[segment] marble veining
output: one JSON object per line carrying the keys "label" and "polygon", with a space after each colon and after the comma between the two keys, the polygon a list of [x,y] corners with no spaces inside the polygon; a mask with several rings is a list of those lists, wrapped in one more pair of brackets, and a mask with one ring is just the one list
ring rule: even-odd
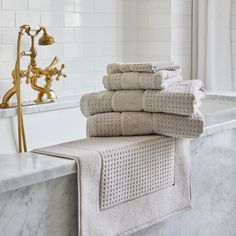
{"label": "marble veining", "polygon": [[185,213],[176,215],[152,227],[132,235],[135,236],[181,236],[185,235],[204,236],[236,236],[236,187],[235,183],[236,175],[236,148],[235,144],[236,134],[236,128],[212,135],[207,136],[191,142],[191,162],[192,196],[192,210]]}
{"label": "marble veining", "polygon": [[0,235],[3,236],[76,236],[79,234],[77,230],[78,214],[76,203],[77,203],[77,178],[75,174],[62,177],[41,183],[36,184],[0,194]]}

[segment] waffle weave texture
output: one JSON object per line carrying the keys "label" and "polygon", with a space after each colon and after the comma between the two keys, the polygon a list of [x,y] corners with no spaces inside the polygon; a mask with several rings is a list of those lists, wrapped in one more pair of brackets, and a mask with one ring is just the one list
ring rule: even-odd
{"label": "waffle weave texture", "polygon": [[87,135],[90,137],[98,137],[121,136],[146,135],[155,134],[160,134],[172,137],[181,138],[197,138],[203,133],[204,127],[204,120],[203,116],[200,112],[192,114],[191,116],[184,116],[161,113],[135,112],[111,112],[109,113],[104,113],[95,115],[88,117],[87,122]]}
{"label": "waffle weave texture", "polygon": [[109,138],[108,143],[104,139],[102,140],[91,138],[89,142],[83,139],[65,144],[67,147],[91,149],[97,150],[101,155],[103,166],[101,175],[100,198],[100,206],[102,210],[112,207],[123,202],[138,198],[149,193],[165,188],[174,184],[174,168],[175,146],[175,140],[176,139],[162,136],[146,137],[132,137],[131,142],[126,138]]}
{"label": "waffle weave texture", "polygon": [[172,114],[183,115],[188,116],[192,114],[192,113],[196,113],[200,104],[200,100],[204,95],[203,93],[202,82],[198,80],[192,80],[190,81],[182,81],[162,90],[133,90],[105,91],[87,94],[82,97],[81,102],[81,111],[85,117],[101,113],[110,112],[142,111],[151,112],[162,112]]}
{"label": "waffle weave texture", "polygon": [[126,64],[121,63],[117,63],[109,64],[107,67],[107,73],[110,74],[118,73],[133,72],[147,72],[152,73],[157,72],[163,70],[176,70],[180,69],[180,65],[177,65],[172,62],[160,62],[156,63],[155,62],[151,63],[124,63]]}
{"label": "waffle weave texture", "polygon": [[154,73],[150,73],[144,72],[143,73],[135,72],[120,73],[112,74],[105,75],[103,78],[103,84],[105,89],[110,90],[121,90],[150,89],[164,89],[168,87],[170,85],[174,83],[182,81],[183,79],[179,71],[170,71],[165,70]]}

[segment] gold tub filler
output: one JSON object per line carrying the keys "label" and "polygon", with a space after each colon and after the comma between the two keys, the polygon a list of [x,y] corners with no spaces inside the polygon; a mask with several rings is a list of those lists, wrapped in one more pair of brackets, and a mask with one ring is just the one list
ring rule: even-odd
{"label": "gold tub filler", "polygon": [[[17,56],[16,60],[15,67],[12,72],[13,86],[12,88],[8,90],[4,96],[0,105],[0,108],[9,108],[15,105],[10,105],[9,101],[14,94],[16,94],[17,100],[18,129],[18,146],[19,152],[27,151],[26,139],[25,135],[23,117],[22,112],[21,89],[21,81],[24,77],[26,79],[26,83],[30,85],[32,89],[38,92],[37,98],[34,101],[35,104],[39,104],[56,100],[56,94],[51,88],[52,83],[53,79],[59,80],[61,76],[62,78],[67,76],[63,73],[64,65],[63,63],[60,68],[54,67],[58,62],[58,58],[55,56],[49,66],[43,69],[37,66],[36,60],[37,52],[35,46],[35,37],[39,35],[40,31],[44,34],[39,38],[38,45],[50,45],[54,43],[54,38],[48,34],[44,26],[40,26],[36,29],[29,25],[26,24],[21,26],[18,33],[17,44]],[[24,34],[28,35],[31,39],[31,46],[29,51],[21,51],[21,39]],[[21,70],[20,65],[20,61],[23,56],[30,56],[30,62],[26,70]],[[40,79],[44,79],[44,85],[40,87],[38,83]]]}

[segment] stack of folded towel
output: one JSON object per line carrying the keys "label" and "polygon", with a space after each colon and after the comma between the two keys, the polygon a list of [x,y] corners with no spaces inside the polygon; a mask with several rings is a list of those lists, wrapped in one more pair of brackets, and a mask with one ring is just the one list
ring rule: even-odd
{"label": "stack of folded towel", "polygon": [[157,63],[109,64],[107,67],[107,75],[104,76],[103,83],[106,90],[99,92],[84,95],[81,100],[81,110],[84,116],[87,117],[87,135],[91,137],[120,136],[158,134],[180,138],[197,138],[202,134],[204,126],[204,118],[198,109],[200,105],[200,99],[205,96],[201,80],[183,80],[180,71],[180,66],[170,62]]}

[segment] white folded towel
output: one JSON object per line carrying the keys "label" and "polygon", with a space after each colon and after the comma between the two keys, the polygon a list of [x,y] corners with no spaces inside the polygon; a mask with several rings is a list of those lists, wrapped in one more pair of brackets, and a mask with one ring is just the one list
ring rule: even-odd
{"label": "white folded towel", "polygon": [[200,112],[192,114],[190,117],[186,116],[174,115],[162,113],[135,112],[108,112],[110,113],[105,113],[89,116],[87,120],[87,136],[92,137],[124,136],[157,134],[160,134],[172,137],[181,138],[195,138],[199,137],[203,133],[204,127],[204,117]]}
{"label": "white folded towel", "polygon": [[170,85],[183,80],[182,76],[181,76],[179,71],[171,71],[164,70],[154,73],[142,72],[144,73],[134,72],[121,73],[111,74],[105,75],[103,78],[103,84],[105,89],[112,90],[121,90],[126,89],[130,90],[141,89],[162,89],[166,88]]}
{"label": "white folded towel", "polygon": [[96,114],[100,113],[116,111],[120,112],[125,111],[136,111],[159,112],[163,112],[172,114],[185,115],[190,115],[193,113],[197,112],[198,108],[200,104],[200,98],[204,96],[203,92],[202,82],[199,80],[192,80],[188,81],[182,81],[163,90],[130,90],[108,91],[103,91],[84,95],[81,100],[81,110],[85,117]]}
{"label": "white folded towel", "polygon": [[180,65],[177,65],[172,62],[151,62],[147,63],[118,63],[108,64],[107,69],[107,73],[109,74],[131,72],[147,72],[152,73],[157,72],[163,70],[175,70],[180,69]]}

